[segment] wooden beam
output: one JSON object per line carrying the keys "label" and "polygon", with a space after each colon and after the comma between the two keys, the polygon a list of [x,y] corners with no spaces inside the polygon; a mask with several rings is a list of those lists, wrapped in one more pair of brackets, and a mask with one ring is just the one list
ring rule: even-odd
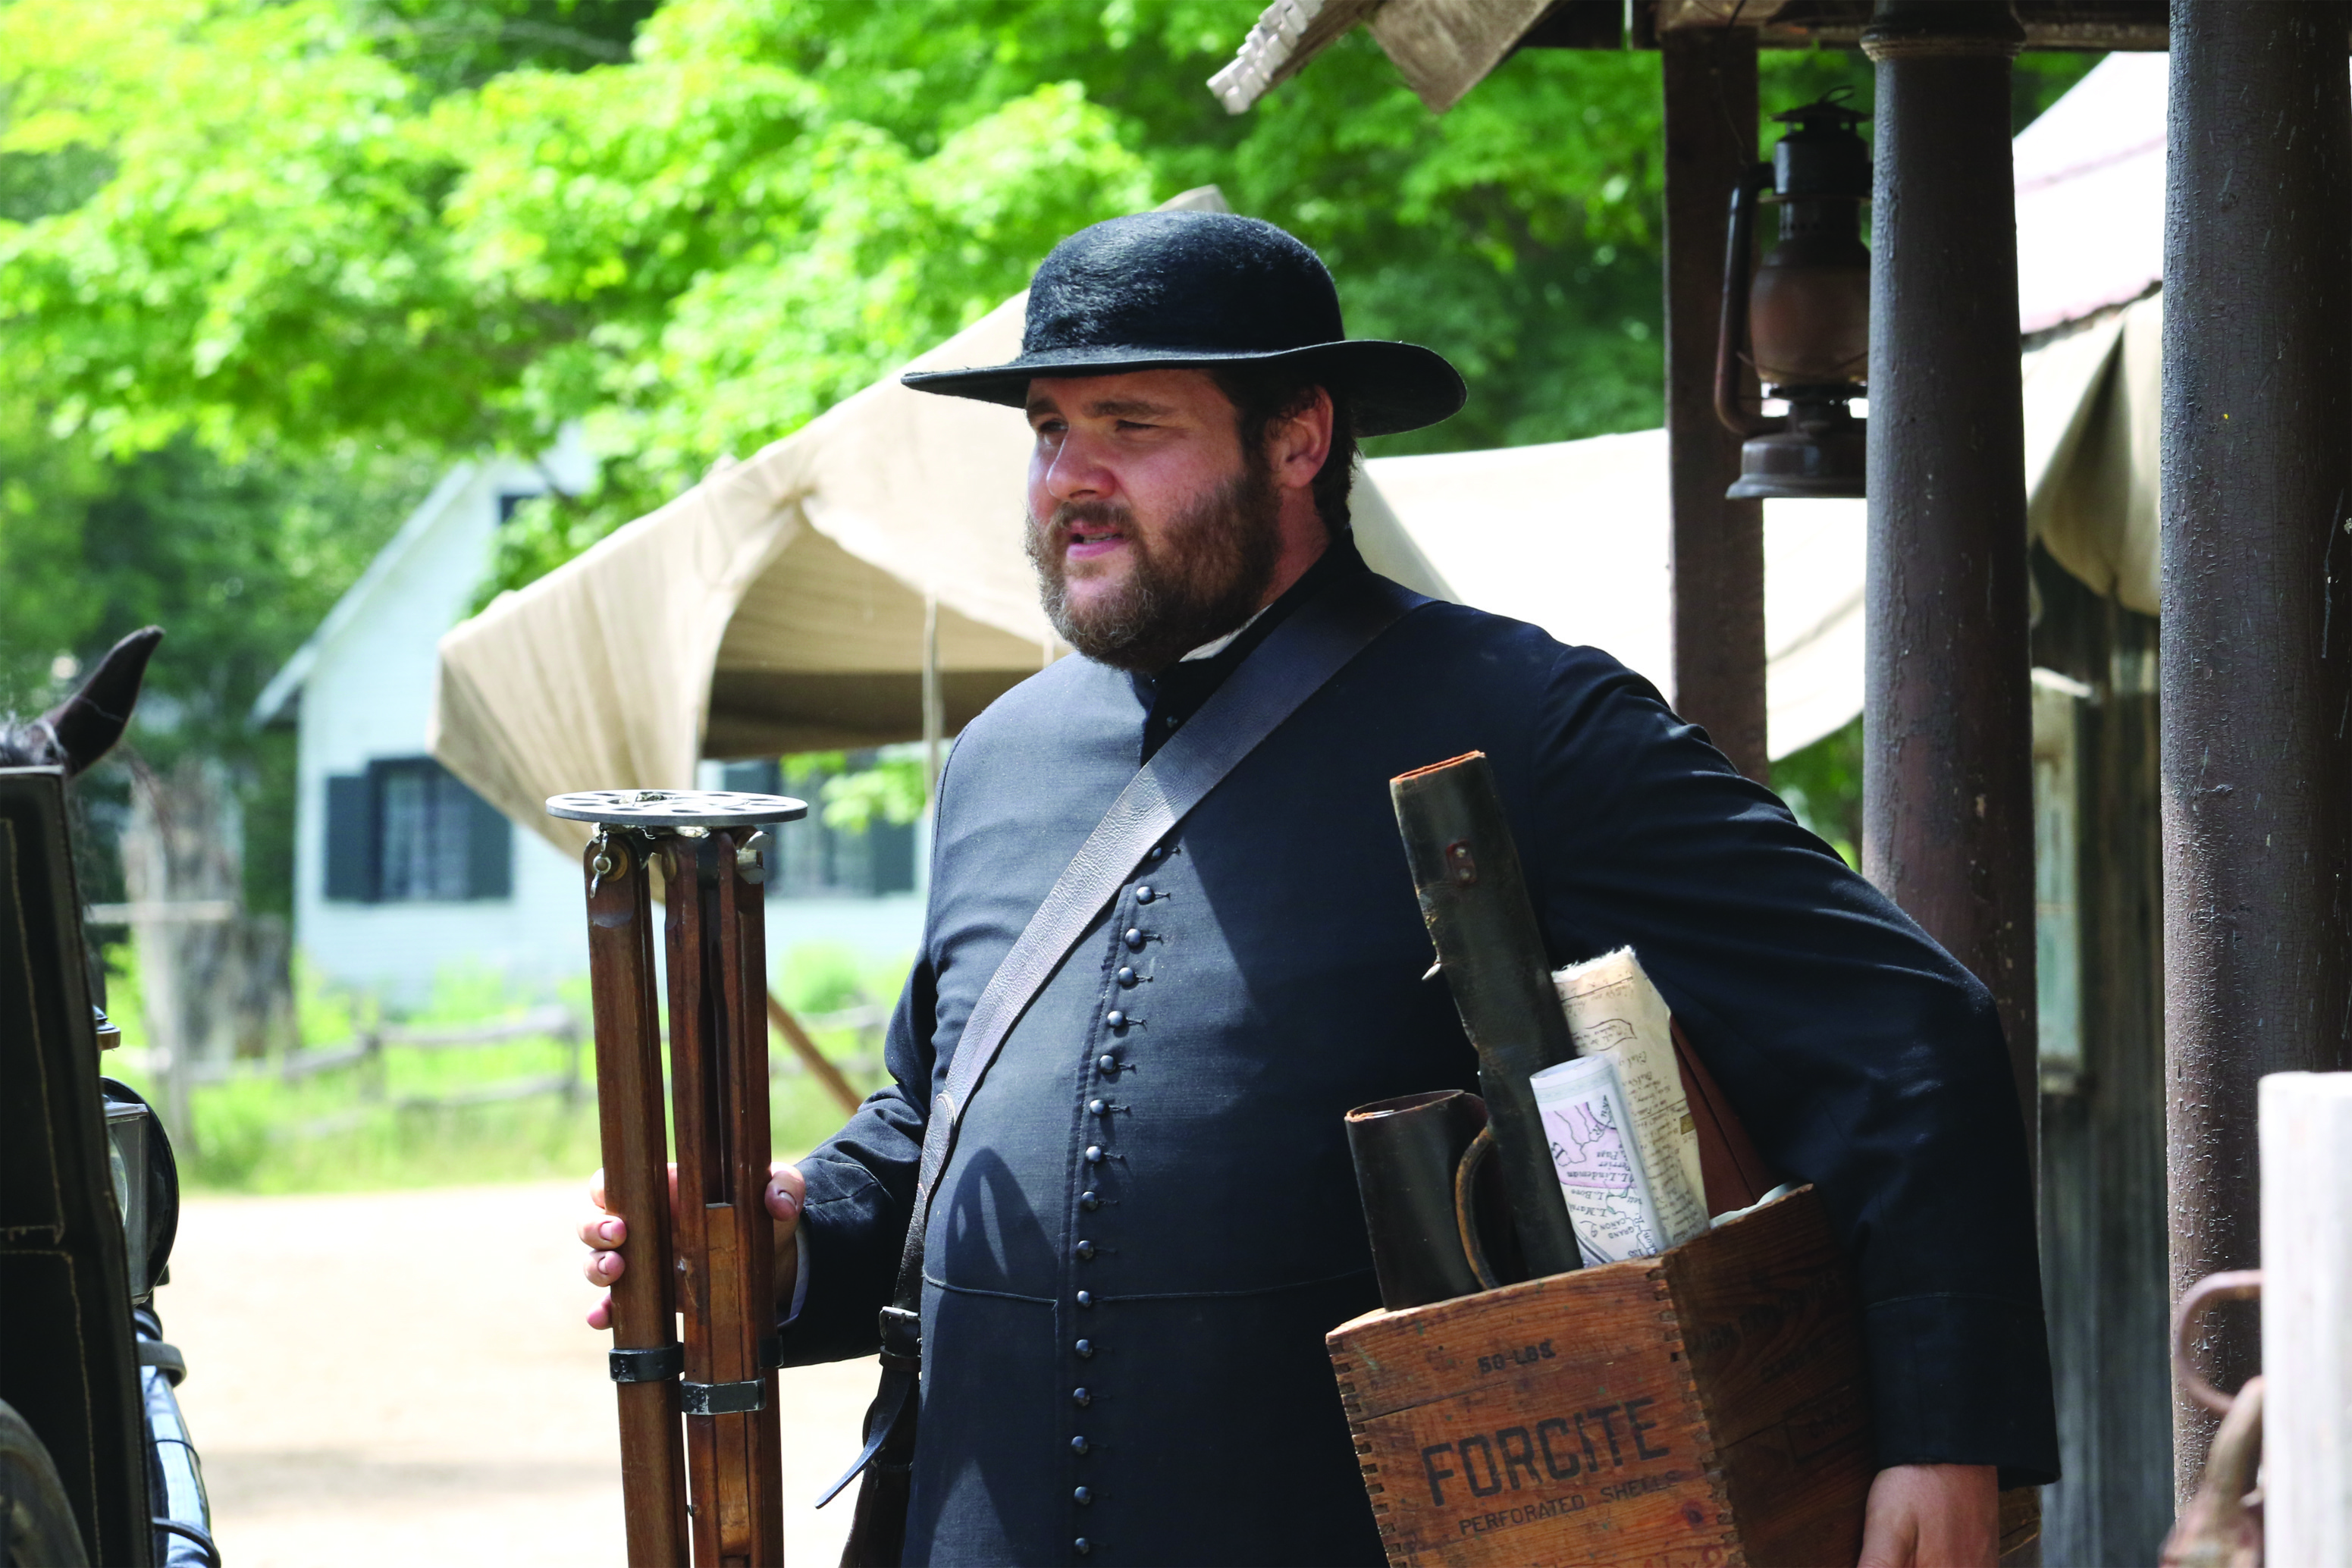
{"label": "wooden beam", "polygon": [[1717,416],[1713,391],[1731,191],[1757,159],[1758,89],[1755,33],[1744,29],[1719,27],[1672,34],[1662,39],[1664,120],[1666,421],[1670,453],[1672,605],[1676,710],[1702,728],[1741,772],[1761,783],[1768,775],[1762,503],[1724,499],[1739,472],[1740,440]]}
{"label": "wooden beam", "polygon": [[[1755,29],[1764,48],[1857,47],[1873,15],[1871,0],[1642,0],[1654,7],[1646,22],[1637,17],[1637,26],[1652,29],[1660,37],[1677,30],[1715,28],[1733,25]],[[2167,47],[2168,9],[2166,0],[2015,0],[2025,49],[2160,51]]]}

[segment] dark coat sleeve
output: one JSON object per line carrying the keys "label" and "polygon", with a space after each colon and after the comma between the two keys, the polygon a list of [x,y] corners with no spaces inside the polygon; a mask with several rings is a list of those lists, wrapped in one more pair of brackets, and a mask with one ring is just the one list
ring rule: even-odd
{"label": "dark coat sleeve", "polygon": [[796,1365],[874,1354],[878,1347],[877,1313],[893,1293],[917,1176],[933,1075],[936,998],[928,955],[915,965],[887,1027],[885,1058],[893,1081],[868,1098],[845,1125],[799,1164],[807,1184],[802,1226],[810,1279],[800,1315],[784,1332],[784,1364]]}
{"label": "dark coat sleeve", "polygon": [[1742,776],[1640,678],[1592,649],[1562,649],[1535,721],[1528,777],[1505,783],[1526,801],[1527,852],[1554,956],[1568,963],[1631,945],[1778,1175],[1819,1186],[1853,1265],[1864,1309],[1879,1463],[1994,1463],[2008,1486],[2055,1479],[2056,1441],[2025,1131],[2000,1028],[1988,991],[1885,898],[1797,823],[1774,795]]}

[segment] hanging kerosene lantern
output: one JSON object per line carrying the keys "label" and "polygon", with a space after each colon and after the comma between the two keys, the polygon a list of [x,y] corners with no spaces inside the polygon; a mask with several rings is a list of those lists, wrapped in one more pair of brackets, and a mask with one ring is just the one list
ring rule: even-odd
{"label": "hanging kerosene lantern", "polygon": [[[1790,127],[1775,148],[1771,163],[1759,163],[1733,195],[1716,382],[1717,410],[1725,426],[1744,437],[1740,479],[1727,491],[1730,500],[1864,496],[1865,424],[1853,416],[1850,401],[1866,395],[1870,257],[1859,236],[1860,205],[1871,198],[1869,149],[1853,128],[1864,116],[1842,103],[1843,88],[1816,101],[1773,117]],[[1781,237],[1748,277],[1756,209],[1767,200],[1780,209]],[[1766,395],[1787,403],[1786,416],[1768,416],[1743,401],[1742,361],[1751,363]]]}

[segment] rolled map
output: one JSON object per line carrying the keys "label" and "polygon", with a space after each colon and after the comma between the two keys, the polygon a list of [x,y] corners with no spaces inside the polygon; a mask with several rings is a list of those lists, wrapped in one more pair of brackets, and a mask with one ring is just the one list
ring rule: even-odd
{"label": "rolled map", "polygon": [[1651,1256],[1666,1248],[1655,1196],[1632,1131],[1626,1098],[1613,1063],[1602,1055],[1561,1063],[1534,1075],[1530,1079],[1563,1197],[1584,1264],[1588,1267]]}

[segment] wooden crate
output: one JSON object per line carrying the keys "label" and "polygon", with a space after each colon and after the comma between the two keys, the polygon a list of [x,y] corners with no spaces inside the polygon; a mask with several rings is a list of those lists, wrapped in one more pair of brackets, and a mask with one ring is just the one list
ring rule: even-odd
{"label": "wooden crate", "polygon": [[1390,1563],[1420,1565],[1641,1564],[1645,1568],[1803,1568],[1854,1562],[1874,1467],[1857,1304],[1818,1197],[1807,1187],[1658,1257],[1572,1272],[1403,1311],[1370,1313],[1335,1330],[1327,1340]]}

